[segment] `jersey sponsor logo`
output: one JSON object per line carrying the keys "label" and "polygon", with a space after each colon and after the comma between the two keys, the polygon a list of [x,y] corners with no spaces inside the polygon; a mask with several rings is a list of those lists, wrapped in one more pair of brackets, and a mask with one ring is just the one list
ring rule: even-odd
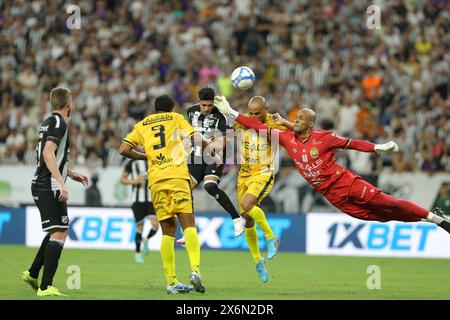
{"label": "jersey sponsor logo", "polygon": [[318,150],[317,148],[313,148],[310,150],[310,154],[312,158],[317,158],[319,154]]}
{"label": "jersey sponsor logo", "polygon": [[206,127],[210,127],[214,126],[217,119],[213,117],[212,118],[206,119],[203,121],[203,126]]}
{"label": "jersey sponsor logo", "polygon": [[152,117],[153,118],[147,119],[141,124],[144,126],[150,125],[157,122],[164,121],[168,121],[173,119],[173,116],[170,114],[165,114],[161,115],[157,115]]}
{"label": "jersey sponsor logo", "polygon": [[247,149],[252,152],[257,151],[267,151],[268,149],[268,144],[266,143],[259,144],[251,143],[248,141],[241,140],[241,145],[246,149]]}
{"label": "jersey sponsor logo", "polygon": [[172,162],[172,160],[171,158],[167,158],[161,153],[155,158],[158,160],[152,160],[152,165],[163,165]]}
{"label": "jersey sponsor logo", "polygon": [[[303,170],[313,171],[314,170],[318,168],[319,168],[323,161],[322,159],[318,159],[315,161],[309,162],[308,164],[298,163],[299,168]],[[305,156],[307,159],[307,155],[306,154],[302,156]],[[303,162],[307,162],[309,161],[305,161]]]}

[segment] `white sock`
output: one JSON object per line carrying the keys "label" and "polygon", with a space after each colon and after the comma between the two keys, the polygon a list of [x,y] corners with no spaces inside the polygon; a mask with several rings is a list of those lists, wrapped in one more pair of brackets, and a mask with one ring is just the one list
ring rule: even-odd
{"label": "white sock", "polygon": [[440,225],[444,220],[445,219],[431,212],[429,212],[427,219],[428,222],[432,222],[438,225]]}

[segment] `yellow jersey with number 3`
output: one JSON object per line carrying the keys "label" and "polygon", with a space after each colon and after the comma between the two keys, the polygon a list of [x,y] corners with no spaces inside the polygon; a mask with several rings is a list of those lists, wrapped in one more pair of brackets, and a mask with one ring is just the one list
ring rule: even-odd
{"label": "yellow jersey with number 3", "polygon": [[147,156],[149,167],[148,174],[149,186],[161,180],[169,179],[173,178],[190,179],[187,163],[187,155],[183,145],[182,140],[188,138],[193,135],[194,130],[190,124],[186,121],[182,115],[174,112],[164,112],[150,115],[135,125],[134,129],[129,133],[123,141],[133,147],[142,146]]}
{"label": "yellow jersey with number 3", "polygon": [[[271,132],[257,132],[251,129],[248,129],[237,122],[233,127],[234,130],[242,130],[240,137],[240,145],[239,149],[240,165],[239,175],[245,177],[260,173],[273,172],[275,169],[275,157],[277,150],[272,149]],[[272,114],[267,114],[264,123],[270,128],[282,130],[287,130],[287,128],[276,124],[272,118]]]}

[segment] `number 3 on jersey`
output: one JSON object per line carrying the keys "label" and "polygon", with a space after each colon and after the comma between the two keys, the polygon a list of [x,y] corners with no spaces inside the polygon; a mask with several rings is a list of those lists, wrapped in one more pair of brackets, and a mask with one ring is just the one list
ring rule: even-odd
{"label": "number 3 on jersey", "polygon": [[160,125],[152,127],[152,131],[157,131],[154,135],[155,137],[159,137],[160,139],[160,143],[155,145],[153,145],[154,150],[160,149],[165,147],[166,146],[165,137],[165,128],[163,125]]}

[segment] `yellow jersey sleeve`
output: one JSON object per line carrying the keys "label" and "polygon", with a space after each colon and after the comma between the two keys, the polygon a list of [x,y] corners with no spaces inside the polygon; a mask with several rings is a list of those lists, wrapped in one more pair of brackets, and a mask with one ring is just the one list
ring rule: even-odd
{"label": "yellow jersey sleeve", "polygon": [[132,131],[123,139],[123,142],[128,144],[129,145],[134,148],[139,145],[143,146],[144,144],[142,137],[136,128],[137,124]]}
{"label": "yellow jersey sleeve", "polygon": [[180,135],[183,139],[188,138],[194,134],[194,130],[190,123],[181,115],[175,113],[178,124],[178,130]]}
{"label": "yellow jersey sleeve", "polygon": [[274,129],[283,130],[283,131],[288,130],[288,128],[284,126],[276,124],[272,117],[272,114],[267,114],[266,123],[270,128]]}

